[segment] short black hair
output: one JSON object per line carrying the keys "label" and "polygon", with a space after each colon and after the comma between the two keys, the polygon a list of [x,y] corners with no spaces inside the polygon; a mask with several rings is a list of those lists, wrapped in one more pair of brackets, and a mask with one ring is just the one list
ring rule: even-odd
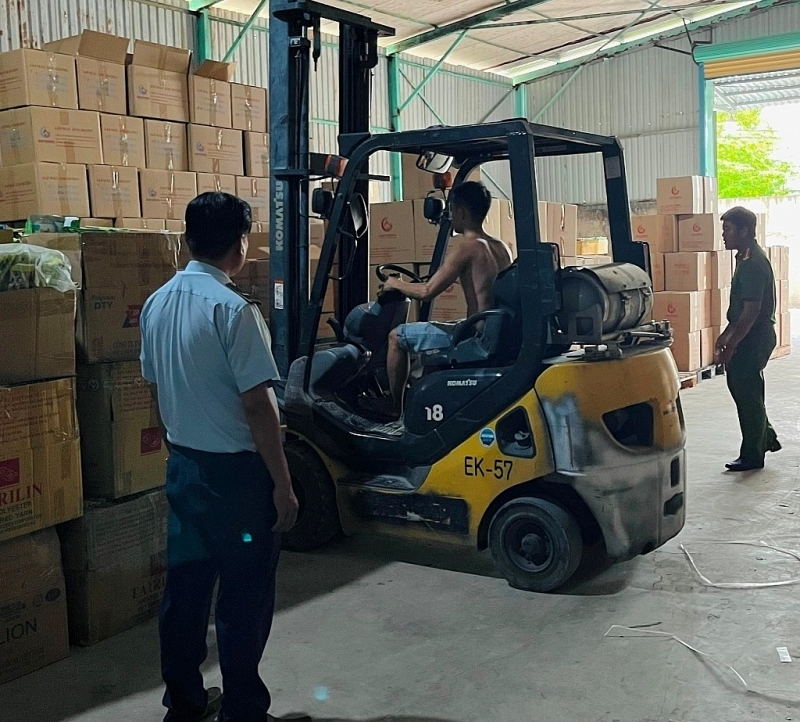
{"label": "short black hair", "polygon": [[721,216],[721,222],[728,221],[738,229],[747,232],[749,236],[755,238],[757,219],[756,215],[751,211],[741,206],[737,206],[730,209]]}
{"label": "short black hair", "polygon": [[483,183],[475,181],[467,181],[452,189],[449,198],[451,205],[459,205],[465,208],[475,222],[483,223],[490,210],[491,206],[492,198],[490,193]]}
{"label": "short black hair", "polygon": [[186,228],[185,233],[186,241],[193,257],[211,260],[220,260],[241,240],[242,236],[250,232],[252,225],[252,212],[249,204],[236,196],[221,192],[206,192],[197,196],[188,204],[185,215]]}

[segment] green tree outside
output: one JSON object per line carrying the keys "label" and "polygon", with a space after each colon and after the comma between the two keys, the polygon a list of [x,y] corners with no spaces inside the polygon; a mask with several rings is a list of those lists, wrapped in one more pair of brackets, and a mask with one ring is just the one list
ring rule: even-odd
{"label": "green tree outside", "polygon": [[791,163],[773,158],[778,139],[773,129],[763,124],[760,109],[745,109],[732,114],[717,112],[717,161],[719,196],[723,198],[752,198],[788,195],[791,190],[789,184],[793,169]]}

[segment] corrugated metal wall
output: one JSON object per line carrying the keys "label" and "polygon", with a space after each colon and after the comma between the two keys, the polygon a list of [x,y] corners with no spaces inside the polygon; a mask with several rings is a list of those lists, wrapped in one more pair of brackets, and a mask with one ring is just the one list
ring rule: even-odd
{"label": "corrugated metal wall", "polygon": [[[623,141],[628,173],[629,196],[633,202],[655,198],[655,177],[700,173],[699,98],[699,76],[697,67],[690,56],[651,47],[586,66],[550,108],[539,118],[539,122],[616,136]],[[581,158],[562,161],[540,161],[539,190],[541,197],[557,201],[594,204],[606,200],[599,162]],[[698,33],[696,37],[720,43],[785,33],[789,28],[800,28],[800,3],[762,11],[741,19],[721,24],[705,32]],[[573,72],[568,71],[532,83],[528,89],[529,117],[533,119],[570,78]],[[685,50],[689,44],[683,39],[664,45]]]}

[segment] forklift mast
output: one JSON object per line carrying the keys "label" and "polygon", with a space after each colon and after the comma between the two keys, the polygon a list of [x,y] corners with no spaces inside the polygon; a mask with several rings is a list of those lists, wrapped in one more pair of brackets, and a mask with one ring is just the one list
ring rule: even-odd
{"label": "forklift mast", "polygon": [[[270,318],[274,355],[280,374],[285,377],[291,364],[300,354],[300,337],[308,316],[309,280],[309,183],[312,172],[324,167],[309,151],[309,75],[312,58],[315,70],[321,55],[321,20],[333,21],[339,24],[339,134],[368,134],[370,130],[371,85],[372,73],[378,62],[377,37],[394,35],[393,29],[372,22],[369,18],[308,0],[270,0],[269,53],[269,79],[271,192],[270,235],[270,282],[272,291]],[[369,244],[366,235],[357,242],[343,233],[339,243],[340,267],[349,269],[339,286],[337,317],[343,319],[351,309],[368,299]],[[368,178],[357,180],[355,191],[368,200]]]}

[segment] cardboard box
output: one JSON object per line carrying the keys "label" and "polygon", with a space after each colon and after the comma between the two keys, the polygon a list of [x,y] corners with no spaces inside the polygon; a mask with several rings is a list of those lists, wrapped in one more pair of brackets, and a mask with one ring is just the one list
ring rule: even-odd
{"label": "cardboard box", "polygon": [[260,302],[259,309],[265,319],[269,322],[271,302],[271,287],[269,258],[253,258],[248,260],[240,273],[234,279],[237,285],[252,298]]}
{"label": "cardboard box", "polygon": [[115,218],[114,227],[135,230],[162,231],[166,228],[166,219],[138,218]]}
{"label": "cardboard box", "polygon": [[87,227],[98,228],[110,228],[114,227],[114,218],[95,218],[91,217],[89,218],[81,218],[79,221],[81,228]]}
{"label": "cardboard box", "polygon": [[756,239],[761,248],[766,247],[767,233],[767,214],[756,214]]}
{"label": "cardboard box", "polygon": [[0,115],[0,154],[5,165],[16,165],[38,161],[60,163],[103,164],[99,116],[96,112],[47,108],[30,107],[4,111]]}
{"label": "cardboard box", "polygon": [[780,323],[778,336],[779,338],[779,345],[789,347],[792,345],[791,325],[791,313],[784,313],[780,315],[779,321]]}
{"label": "cardboard box", "polygon": [[702,367],[701,335],[701,331],[687,332],[683,332],[675,331],[671,348],[672,353],[679,371],[686,372],[697,370]]}
{"label": "cardboard box", "polygon": [[129,43],[126,38],[84,29],[82,34],[45,44],[43,49],[76,57],[78,96],[79,107],[83,109],[124,115],[127,110],[126,78],[125,65]]}
{"label": "cardboard box", "polygon": [[718,195],[718,181],[716,177],[703,177],[704,189],[704,203],[705,213],[710,214],[717,214],[719,210]]}
{"label": "cardboard box", "polygon": [[252,220],[257,223],[268,223],[270,219],[270,198],[269,179],[264,178],[236,177],[236,195],[249,203],[252,213]]}
{"label": "cardboard box", "polygon": [[79,307],[77,328],[78,346],[82,362],[93,363],[132,360],[138,359],[140,351],[139,315],[146,299],[173,276],[177,267],[178,240],[170,233],[125,233],[82,233],[84,286]]}
{"label": "cardboard box", "polygon": [[242,176],[244,169],[242,138],[242,131],[189,124],[189,159],[190,171]]}
{"label": "cardboard box", "polygon": [[69,615],[69,636],[72,643],[78,645],[91,645],[115,635],[157,615],[166,578],[166,555],[168,508],[165,491],[159,490],[120,503],[96,502],[87,505],[82,518],[63,527],[60,531]]}
{"label": "cardboard box", "polygon": [[718,335],[715,335],[715,328],[705,328],[700,331],[700,368],[704,368],[713,365],[714,361],[714,357],[715,343]]}
{"label": "cardboard box", "polygon": [[688,177],[666,178],[657,178],[657,213],[662,214],[700,214],[705,212],[705,182],[702,176],[689,176]]}
{"label": "cardboard box", "polygon": [[245,172],[248,176],[255,177],[268,177],[270,173],[270,138],[269,133],[244,132],[244,158]]}
{"label": "cardboard box", "polygon": [[139,360],[126,362],[86,365],[78,367],[77,392],[77,409],[81,435],[84,493],[91,498],[116,499],[165,485],[167,450],[162,438],[158,420],[158,414],[147,383],[142,377]]}
{"label": "cardboard box", "polygon": [[129,109],[131,115],[186,123],[190,121],[188,82],[187,76],[191,55],[191,51],[135,40],[132,62],[127,68]]}
{"label": "cardboard box", "polygon": [[673,291],[701,291],[710,288],[711,266],[710,253],[680,253],[665,254],[665,280],[666,290]]}
{"label": "cardboard box", "polygon": [[75,60],[72,56],[32,49],[18,49],[0,53],[0,109],[14,108],[31,105],[71,109],[78,109],[78,98],[75,65]]}
{"label": "cardboard box", "polygon": [[[36,233],[25,236],[25,243],[32,245],[58,250],[66,256],[70,266],[71,278],[78,288],[82,287],[83,282],[82,273],[82,264],[80,234],[71,233]],[[86,219],[80,221],[99,220],[100,219]]]}
{"label": "cardboard box", "polygon": [[547,221],[548,227],[547,238],[549,242],[558,244],[562,255],[567,256],[577,256],[577,206],[568,204],[547,203]]}
{"label": "cardboard box", "polygon": [[52,288],[33,288],[0,293],[0,315],[2,319],[4,336],[14,342],[0,344],[0,384],[15,384],[75,375],[74,332],[76,297],[74,290],[64,293]]}
{"label": "cardboard box", "polygon": [[724,250],[724,245],[722,237],[722,225],[717,214],[702,214],[679,216],[678,224],[679,248],[680,252],[711,252]]}
{"label": "cardboard box", "polygon": [[789,280],[790,270],[790,256],[789,254],[790,250],[788,246],[781,246],[781,272],[780,276],[781,280]]}
{"label": "cardboard box", "polygon": [[780,288],[780,300],[779,313],[789,313],[790,307],[789,280],[779,280]]}
{"label": "cardboard box", "polygon": [[145,120],[144,125],[146,168],[155,170],[189,171],[187,128],[186,124],[154,120]]}
{"label": "cardboard box", "polygon": [[138,169],[130,167],[103,165],[94,165],[88,167],[89,177],[89,188],[91,212],[98,216],[117,217],[135,217],[141,214]]}
{"label": "cardboard box", "polygon": [[655,292],[660,292],[665,290],[665,254],[651,251],[650,256],[653,290]]}
{"label": "cardboard box", "polygon": [[415,244],[415,226],[413,201],[409,200],[399,202],[376,204],[371,207],[370,218],[370,264],[403,263],[413,262],[418,254]]}
{"label": "cardboard box", "polygon": [[547,213],[547,202],[541,201],[537,201],[537,213],[538,227],[540,239],[540,242],[547,243],[551,242],[548,236]]}
{"label": "cardboard box", "polygon": [[516,231],[514,210],[512,201],[504,200],[499,202],[500,228],[499,239],[506,243],[512,251],[512,255],[515,259],[517,255]]}
{"label": "cardboard box", "polygon": [[732,265],[731,258],[733,251],[717,251],[710,254],[711,265],[710,286],[712,288],[719,289],[727,287],[731,285],[732,277]]}
{"label": "cardboard box", "polygon": [[[411,202],[413,210],[413,225],[414,247],[413,258],[404,260],[401,262],[413,261],[429,263],[432,258],[436,243],[440,226],[432,224],[424,217],[424,200],[412,200]],[[376,242],[375,231],[371,230],[370,238],[371,246],[371,261],[376,260]],[[387,204],[377,204],[371,208],[371,213],[375,213],[376,209]]]}
{"label": "cardboard box", "polygon": [[670,253],[678,252],[678,233],[677,216],[660,214],[661,215],[633,215],[631,221],[633,240],[644,241],[649,244],[651,252]]}
{"label": "cardboard box", "polygon": [[699,331],[706,326],[706,296],[705,292],[675,292],[667,291],[654,294],[654,303],[653,316],[656,321],[668,320],[676,332],[681,331],[685,333]]}
{"label": "cardboard box", "polygon": [[0,546],[0,578],[4,579],[0,592],[0,609],[2,609],[3,643],[0,647],[0,685],[69,656],[66,597],[59,542],[55,529],[49,529],[4,542]]}
{"label": "cardboard box", "polygon": [[185,172],[146,169],[139,172],[141,196],[142,216],[148,218],[183,219],[189,202],[197,196],[197,182],[195,173]]}
{"label": "cardboard box", "polygon": [[730,303],[730,286],[722,289],[713,289],[709,291],[710,297],[710,308],[709,325],[713,327],[719,326],[723,328],[727,326],[727,313]]}
{"label": "cardboard box", "polygon": [[578,256],[592,256],[601,255],[605,256],[609,255],[609,242],[607,238],[596,238],[592,239],[578,239],[577,244]]}
{"label": "cardboard box", "polygon": [[74,378],[10,387],[0,387],[0,542],[73,519],[81,514],[82,498],[78,429],[76,416]]}
{"label": "cardboard box", "polygon": [[233,76],[235,69],[235,63],[225,63],[212,60],[204,60],[194,73],[189,78],[190,117],[191,123],[215,127],[232,128],[232,102],[230,81]]}
{"label": "cardboard box", "polygon": [[265,88],[244,85],[231,83],[232,107],[232,127],[244,131],[251,131],[257,133],[268,133],[268,108],[267,93]]}
{"label": "cardboard box", "polygon": [[129,116],[100,114],[100,128],[104,163],[113,165],[137,168],[146,168],[146,162],[144,123],[142,119]]}
{"label": "cardboard box", "polygon": [[165,230],[169,232],[176,233],[185,233],[185,221],[181,219],[166,219],[165,222]]}
{"label": "cardboard box", "polygon": [[10,221],[23,220],[36,213],[66,216],[84,217],[90,215],[86,170],[86,166],[81,164],[30,163],[25,165],[0,166],[0,221]]}
{"label": "cardboard box", "polygon": [[434,174],[419,169],[416,165],[419,156],[413,154],[405,153],[401,155],[402,161],[402,177],[403,197],[404,201],[423,199],[430,193],[434,191]]}
{"label": "cardboard box", "polygon": [[236,195],[236,178],[232,175],[224,175],[209,173],[197,173],[197,195],[207,192],[222,192]]}

